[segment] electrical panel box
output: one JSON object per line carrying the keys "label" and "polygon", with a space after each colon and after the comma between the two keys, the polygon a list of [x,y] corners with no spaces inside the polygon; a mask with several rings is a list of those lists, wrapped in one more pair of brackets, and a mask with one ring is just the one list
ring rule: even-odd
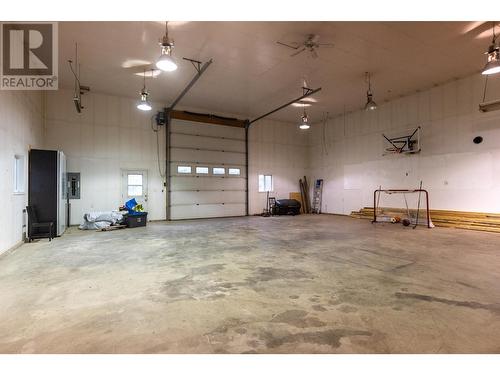
{"label": "electrical panel box", "polygon": [[80,173],[67,172],[68,194],[68,198],[71,199],[80,199]]}

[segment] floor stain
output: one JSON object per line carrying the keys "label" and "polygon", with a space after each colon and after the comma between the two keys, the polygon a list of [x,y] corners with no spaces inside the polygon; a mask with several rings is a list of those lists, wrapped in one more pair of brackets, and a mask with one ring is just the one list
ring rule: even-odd
{"label": "floor stain", "polygon": [[500,304],[485,304],[473,301],[467,301],[453,300],[426,295],[413,293],[402,293],[398,292],[394,295],[399,298],[410,299],[414,299],[422,301],[432,302],[436,302],[454,306],[465,307],[475,309],[483,309],[488,310],[495,313],[500,314]]}
{"label": "floor stain", "polygon": [[312,308],[313,310],[318,311],[326,311],[328,310],[321,305],[313,305]]}
{"label": "floor stain", "polygon": [[339,306],[338,310],[345,313],[350,313],[357,312],[358,310],[356,307],[348,305],[344,305],[340,307]]}
{"label": "floor stain", "polygon": [[193,275],[203,275],[215,273],[220,271],[224,269],[225,265],[226,264],[210,264],[210,265],[192,268],[192,271],[191,269]]}
{"label": "floor stain", "polygon": [[224,298],[232,292],[237,290],[232,283],[214,280],[199,280],[195,279],[190,275],[189,275],[176,279],[164,282],[161,291],[168,297],[170,301],[187,300],[194,300],[213,299]]}
{"label": "floor stain", "polygon": [[327,324],[315,317],[306,317],[308,313],[303,310],[289,310],[275,316],[270,322],[277,323],[285,323],[292,326],[299,328],[314,327],[321,327]]}
{"label": "floor stain", "polygon": [[479,288],[475,286],[464,282],[458,281],[457,280],[457,284],[470,288],[475,289],[479,289]]}
{"label": "floor stain", "polygon": [[342,301],[338,300],[329,300],[328,303],[328,305],[332,305],[333,306],[338,305],[342,303]]}
{"label": "floor stain", "polygon": [[313,274],[299,269],[285,269],[269,267],[257,267],[250,276],[245,279],[250,283],[266,282],[276,280],[293,280],[314,279]]}
{"label": "floor stain", "polygon": [[273,335],[271,332],[264,332],[260,337],[265,343],[267,348],[276,348],[289,343],[304,343],[322,345],[327,345],[333,348],[337,348],[341,345],[340,341],[343,337],[356,336],[371,336],[371,332],[359,330],[339,329],[332,329],[324,331],[306,332],[293,334],[289,334],[282,336]]}
{"label": "floor stain", "polygon": [[306,312],[308,311],[300,310],[288,310],[286,311],[278,314],[270,321],[274,322],[278,322],[287,323],[291,321],[293,321],[304,318],[308,313]]}

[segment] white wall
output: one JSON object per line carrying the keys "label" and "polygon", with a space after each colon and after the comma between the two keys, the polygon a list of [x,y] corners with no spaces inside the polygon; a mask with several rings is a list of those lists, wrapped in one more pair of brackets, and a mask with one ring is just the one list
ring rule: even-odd
{"label": "white wall", "polygon": [[[42,106],[42,93],[32,91],[0,91],[0,196],[2,201],[1,205],[0,226],[2,233],[0,237],[0,254],[22,241],[24,209],[28,202],[27,188],[28,184],[27,176],[28,162],[28,149],[40,147],[42,143],[43,127]],[[13,171],[15,155],[24,155],[25,194],[14,194],[14,184]]]}
{"label": "white wall", "polygon": [[[379,108],[372,112],[358,111],[331,119],[324,133],[322,124],[314,124],[309,148],[310,165],[309,174],[312,178],[324,178],[323,203],[323,212],[345,214],[373,204],[372,192],[380,185],[384,188],[416,188],[422,179],[424,188],[430,191],[431,208],[438,209],[490,212],[500,212],[500,111],[485,113],[478,112],[478,104],[482,101],[484,78],[480,74],[476,75],[404,97],[387,103],[379,103]],[[394,130],[415,127],[422,126],[422,152],[416,155],[396,155],[382,156],[383,148],[382,133]],[[490,77],[487,100],[500,99],[500,77]],[[394,197],[382,204],[405,207],[401,197]],[[484,138],[483,143],[476,145],[471,141],[477,134]],[[363,96],[360,92],[360,107],[363,103]],[[327,148],[323,146],[323,133]]]}
{"label": "white wall", "polygon": [[[84,212],[94,211],[115,210],[124,203],[121,198],[122,188],[121,169],[148,169],[148,220],[165,219],[165,195],[163,181],[158,170],[156,136],[151,129],[150,119],[161,107],[157,105],[152,111],[146,113],[135,109],[135,100],[131,99],[93,93],[85,94],[83,98],[84,109],[80,114],[76,112],[72,99],[72,92],[66,89],[47,93],[47,130],[44,144],[45,148],[61,150],[67,155],[67,172],[81,172],[81,200],[71,200],[71,224],[75,225],[81,223]],[[165,169],[165,129],[159,132],[160,159],[163,174]]]}
{"label": "white wall", "polygon": [[[135,109],[135,100],[121,97],[92,93],[83,95],[85,109],[79,115],[75,110],[72,100],[72,91],[66,90],[47,93],[47,129],[44,145],[46,149],[57,149],[65,152],[68,162],[68,172],[81,172],[81,200],[71,200],[71,225],[79,224],[84,213],[93,210],[113,210],[123,203],[121,197],[121,169],[147,169],[149,177],[149,219],[155,220],[165,219],[166,196],[157,165],[156,138],[150,127],[150,116],[162,107],[158,104],[148,114]],[[274,178],[274,195],[278,198],[288,198],[289,192],[298,191],[298,179],[306,173],[307,135],[300,132],[294,124],[265,120],[252,124],[249,135],[249,161],[250,213],[260,213],[265,205],[265,193],[258,193],[258,174],[272,174]],[[165,157],[165,136],[163,128],[159,133],[161,166],[164,173]],[[240,117],[233,114],[218,114],[230,117]]]}
{"label": "white wall", "polygon": [[307,132],[299,130],[297,124],[268,120],[264,119],[251,125],[249,132],[249,190],[250,214],[262,213],[266,205],[266,193],[258,193],[258,174],[272,174],[274,191],[269,195],[278,198],[289,198],[289,192],[300,192],[299,181],[306,174],[308,162],[307,148],[309,136]]}

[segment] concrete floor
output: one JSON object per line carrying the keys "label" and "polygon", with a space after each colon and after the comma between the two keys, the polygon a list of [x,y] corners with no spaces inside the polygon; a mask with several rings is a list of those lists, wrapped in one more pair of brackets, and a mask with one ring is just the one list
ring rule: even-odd
{"label": "concrete floor", "polygon": [[404,228],[400,225],[372,224],[368,221],[329,215],[302,216],[294,217],[217,219],[168,223],[150,223],[148,227],[108,232],[85,232],[74,229],[50,243],[45,240],[25,245],[0,258],[0,352],[5,353],[466,353],[500,353],[500,235],[453,229]]}

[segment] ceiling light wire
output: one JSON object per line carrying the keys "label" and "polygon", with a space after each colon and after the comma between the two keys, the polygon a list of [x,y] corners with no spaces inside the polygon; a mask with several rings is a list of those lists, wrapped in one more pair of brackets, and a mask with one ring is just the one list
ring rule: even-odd
{"label": "ceiling light wire", "polygon": [[489,75],[486,75],[485,83],[484,87],[483,96],[483,104],[485,101],[486,97],[487,87]]}
{"label": "ceiling light wire", "polygon": [[153,124],[153,120],[157,115],[155,114],[150,117],[150,123],[152,131],[155,133],[156,139],[156,146],[157,162],[158,170],[159,174],[162,179],[165,179],[166,175],[166,172],[163,172],[161,168],[160,155],[159,134],[161,128],[157,123],[156,128],[155,128]]}

